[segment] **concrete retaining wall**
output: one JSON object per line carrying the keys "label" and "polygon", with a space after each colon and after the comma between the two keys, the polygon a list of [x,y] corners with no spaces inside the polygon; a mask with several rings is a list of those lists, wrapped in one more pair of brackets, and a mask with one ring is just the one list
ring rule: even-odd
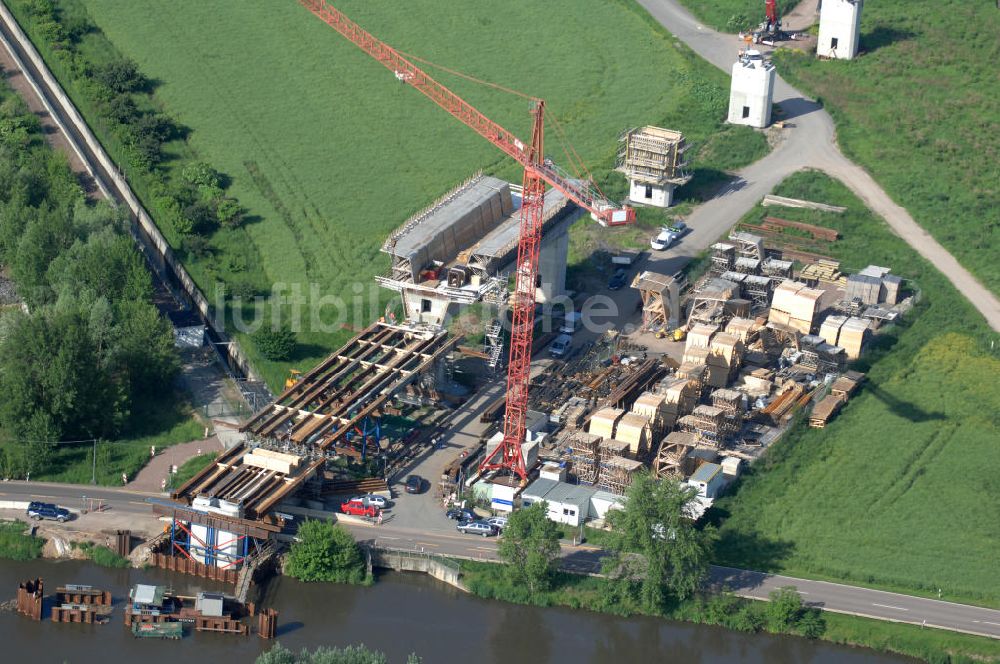
{"label": "concrete retaining wall", "polygon": [[402,551],[396,551],[372,547],[368,547],[372,566],[399,571],[409,571],[426,573],[437,579],[468,593],[468,591],[460,581],[460,570],[456,567],[448,565],[428,555]]}
{"label": "concrete retaining wall", "polygon": [[[49,96],[33,78],[16,51],[9,44],[5,44],[27,79],[101,190],[111,200],[123,203],[131,212],[137,235],[153,265],[166,269],[173,281],[179,284],[206,324],[220,341],[227,341],[220,323],[216,321],[209,303],[173,252],[168,243],[125,179],[50,71],[30,40],[20,27],[5,4],[0,0],[0,18],[40,75],[59,108],[53,109]],[[249,379],[260,380],[236,341],[228,340],[229,344],[222,344],[220,350],[226,354],[232,368],[236,369]],[[64,119],[71,123],[86,145],[80,145],[64,123]],[[98,163],[104,174],[95,167]]]}
{"label": "concrete retaining wall", "polygon": [[8,509],[27,510],[29,503],[28,501],[0,501],[0,509]]}

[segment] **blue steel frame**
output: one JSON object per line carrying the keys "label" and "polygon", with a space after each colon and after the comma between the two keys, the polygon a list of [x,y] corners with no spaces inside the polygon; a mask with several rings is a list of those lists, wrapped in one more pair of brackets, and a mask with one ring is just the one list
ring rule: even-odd
{"label": "blue steel frame", "polygon": [[[206,525],[206,542],[202,542],[195,536],[190,528],[180,525],[175,517],[171,522],[170,539],[171,544],[170,549],[172,555],[179,551],[189,558],[194,559],[195,554],[202,556],[205,565],[227,568],[237,566],[248,558],[252,541],[255,552],[261,548],[260,542],[248,535],[238,535],[234,534],[234,538],[225,542],[220,546],[218,542],[218,529]],[[234,540],[242,542],[242,554],[232,554],[225,550]],[[187,538],[178,537],[178,528],[187,534]]]}
{"label": "blue steel frame", "polygon": [[360,438],[361,444],[361,459],[365,462],[369,443],[369,436],[373,437],[376,450],[381,451],[381,418],[376,416],[369,415],[363,419],[360,425],[360,430],[356,427],[354,431],[348,431],[343,438],[343,445],[347,446],[355,442],[356,439]]}

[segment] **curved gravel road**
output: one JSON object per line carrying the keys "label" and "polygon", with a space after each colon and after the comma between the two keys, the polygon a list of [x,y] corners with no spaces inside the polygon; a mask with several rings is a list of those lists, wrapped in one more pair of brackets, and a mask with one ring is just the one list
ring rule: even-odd
{"label": "curved gravel road", "polygon": [[[837,146],[835,126],[831,117],[820,105],[789,85],[779,76],[776,83],[774,98],[794,126],[786,130],[784,140],[766,157],[735,173],[737,179],[716,197],[695,209],[687,219],[694,232],[684,242],[692,249],[702,249],[712,243],[788,175],[804,168],[815,168],[841,181],[871,209],[883,218],[892,229],[922,256],[936,266],[951,282],[983,315],[993,330],[1000,332],[1000,300],[964,268],[900,206],[896,204],[865,170],[845,157]],[[702,25],[676,0],[636,0],[663,26],[700,56],[728,73],[735,59],[739,44],[735,36],[720,33]]]}

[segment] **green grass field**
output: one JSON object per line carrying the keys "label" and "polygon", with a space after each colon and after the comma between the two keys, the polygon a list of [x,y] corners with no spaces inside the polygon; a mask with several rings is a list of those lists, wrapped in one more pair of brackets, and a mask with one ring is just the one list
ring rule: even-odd
{"label": "green grass field", "polygon": [[[1000,356],[993,346],[999,340],[981,317],[942,276],[896,237],[841,185],[818,173],[798,173],[776,189],[777,194],[848,206],[844,215],[783,208],[780,216],[837,228],[844,234],[831,251],[849,272],[873,264],[890,266],[920,292],[920,302],[903,323],[879,335],[873,349],[855,364],[868,374],[868,384],[825,429],[809,429],[801,423],[768,452],[734,494],[717,504],[722,522],[719,562],[932,595],[940,588],[944,598],[1000,605],[1000,579],[996,572],[996,552],[1000,546],[1000,504],[994,498],[999,490],[1000,433],[995,416],[1000,410]],[[760,205],[744,219],[758,223],[766,213]]]}
{"label": "green grass field", "polygon": [[[82,2],[102,32],[85,35],[81,50],[91,59],[110,58],[117,49],[138,62],[142,71],[158,83],[154,101],[192,131],[185,144],[175,145],[178,165],[195,154],[222,170],[232,181],[229,191],[248,209],[249,222],[243,229],[218,231],[212,239],[217,254],[206,259],[187,259],[192,272],[211,300],[216,282],[249,281],[265,292],[274,284],[297,284],[305,297],[314,283],[321,294],[340,299],[340,306],[305,304],[299,347],[289,364],[306,369],[350,334],[347,330],[318,331],[310,320],[318,311],[325,324],[337,317],[351,326],[363,326],[382,313],[389,293],[375,290],[371,277],[389,267],[379,248],[387,232],[478,169],[518,180],[518,169],[493,147],[410,88],[292,0],[263,3],[182,1],[162,3],[123,3],[116,0],[64,0],[68,12],[79,11]],[[397,4],[345,0],[337,5],[362,25],[398,48],[490,81],[545,98],[584,161],[609,193],[620,196],[625,190],[619,176],[609,177],[620,131],[646,122],[681,129],[701,155],[695,180],[703,184],[766,153],[764,137],[744,128],[724,128],[727,81],[723,73],[692,56],[631,2],[594,0],[510,1],[500,17],[493,6],[479,2],[426,0]],[[527,137],[530,125],[527,102],[443,73],[434,75],[514,132]],[[286,365],[253,358],[272,386],[283,379]],[[548,151],[557,162],[567,161],[549,129]],[[532,25],[531,40],[516,39],[513,26]],[[692,186],[687,199],[704,195]],[[608,38],[607,25],[615,25],[613,40]]]}
{"label": "green grass field", "polygon": [[[764,0],[679,0],[695,15],[715,30],[723,31],[736,32],[747,27],[755,27],[766,19]],[[779,15],[785,14],[798,4],[797,0],[777,0]]]}

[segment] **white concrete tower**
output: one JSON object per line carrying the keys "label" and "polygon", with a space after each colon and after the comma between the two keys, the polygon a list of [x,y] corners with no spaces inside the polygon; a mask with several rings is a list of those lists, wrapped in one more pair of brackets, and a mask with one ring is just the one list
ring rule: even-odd
{"label": "white concrete tower", "polygon": [[732,75],[728,122],[732,124],[739,124],[759,128],[765,128],[770,124],[774,89],[776,74],[773,64],[763,59],[759,51],[749,50],[744,52],[732,68]]}
{"label": "white concrete tower", "polygon": [[820,14],[820,19],[817,49],[817,55],[821,57],[844,59],[852,59],[857,55],[859,43],[863,0],[822,0]]}

